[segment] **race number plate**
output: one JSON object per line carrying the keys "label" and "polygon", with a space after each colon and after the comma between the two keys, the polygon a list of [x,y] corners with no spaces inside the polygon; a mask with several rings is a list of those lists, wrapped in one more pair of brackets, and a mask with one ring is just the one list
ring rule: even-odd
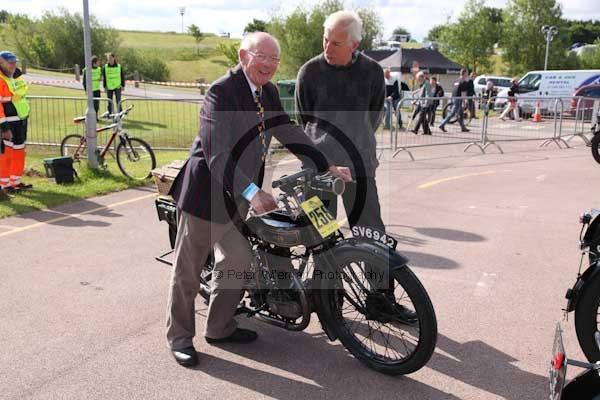
{"label": "race number plate", "polygon": [[352,233],[354,237],[366,238],[372,240],[377,241],[385,245],[394,250],[396,249],[398,243],[396,239],[386,233],[370,227],[354,226],[352,229]]}
{"label": "race number plate", "polygon": [[335,219],[317,196],[315,196],[301,203],[301,207],[319,233],[324,239],[339,229],[339,225]]}
{"label": "race number plate", "polygon": [[562,331],[559,323],[557,323],[554,340],[552,356],[549,369],[550,391],[550,400],[560,400],[562,393],[564,387],[567,369],[567,362],[562,337]]}

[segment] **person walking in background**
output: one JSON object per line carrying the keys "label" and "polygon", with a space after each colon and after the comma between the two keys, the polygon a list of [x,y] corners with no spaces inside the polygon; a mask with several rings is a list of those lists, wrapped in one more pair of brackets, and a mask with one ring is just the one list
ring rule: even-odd
{"label": "person walking in background", "polygon": [[[436,77],[431,77],[431,96],[433,97],[440,98],[444,97],[444,91],[442,86],[438,82]],[[432,100],[429,112],[428,119],[430,126],[434,126],[436,112],[441,100]]]}
{"label": "person walking in background", "polygon": [[392,117],[400,100],[400,95],[398,83],[398,79],[393,78],[391,75],[391,70],[388,68],[384,68],[384,76],[386,88],[386,100],[384,104],[384,129],[390,129]]}
{"label": "person walking in background", "polygon": [[418,131],[421,125],[423,126],[423,135],[431,135],[428,120],[428,115],[430,111],[431,99],[431,85],[427,79],[423,71],[419,71],[416,76],[417,81],[420,86],[419,97],[419,103],[420,109],[415,127],[412,131],[414,134],[418,134]]}
{"label": "person walking in background", "polygon": [[102,70],[103,72],[102,77],[108,100],[109,98],[108,109],[108,113],[113,114],[113,105],[112,101],[114,96],[114,104],[118,105],[118,112],[121,112],[121,94],[125,89],[124,71],[120,64],[119,65],[113,53],[107,53],[107,62]]}
{"label": "person walking in background", "polygon": [[453,105],[452,110],[440,124],[439,129],[446,133],[445,126],[456,114],[458,117],[458,121],[461,128],[461,132],[469,132],[469,131],[464,124],[463,103],[462,97],[466,96],[467,89],[468,73],[466,69],[460,69],[460,76],[459,80],[455,81],[452,93],[453,99],[452,97]]}
{"label": "person walking in background", "polygon": [[471,72],[471,73],[467,82],[467,89],[466,94],[470,98],[467,100],[468,104],[468,109],[473,119],[477,119],[476,114],[476,110],[474,98],[475,94],[474,82],[477,76],[475,72]]}
{"label": "person walking in background", "polygon": [[1,146],[0,165],[0,198],[6,199],[6,194],[12,194],[33,187],[20,181],[24,172],[26,154],[25,149],[27,134],[27,125],[30,107],[26,98],[28,86],[23,78],[21,70],[16,66],[17,58],[11,51],[0,51],[0,133],[2,142]]}
{"label": "person walking in background", "polygon": [[505,121],[507,115],[512,111],[513,115],[515,121],[521,121],[517,104],[517,100],[516,95],[519,92],[518,81],[516,78],[512,80],[512,83],[508,93],[508,98],[505,110],[504,110],[500,116],[501,121]]}
{"label": "person walking in background", "polygon": [[[101,96],[101,88],[100,83],[102,80],[102,68],[99,64],[98,57],[94,55],[91,59],[92,68],[91,73],[92,87],[92,91],[94,99],[93,103],[96,114],[96,118],[98,119],[99,103],[99,99]],[[86,70],[84,67],[83,72],[83,86],[84,90],[87,90],[86,83]]]}
{"label": "person walking in background", "polygon": [[489,111],[494,109],[494,104],[493,100],[495,96],[496,98],[497,93],[496,89],[492,80],[491,79],[487,79],[486,83],[486,87],[482,94],[482,104],[486,104],[486,109]]}

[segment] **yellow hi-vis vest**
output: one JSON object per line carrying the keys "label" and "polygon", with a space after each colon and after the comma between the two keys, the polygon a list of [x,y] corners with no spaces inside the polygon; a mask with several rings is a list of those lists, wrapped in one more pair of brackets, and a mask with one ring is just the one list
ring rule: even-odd
{"label": "yellow hi-vis vest", "polygon": [[[102,68],[100,67],[92,67],[91,75],[92,85],[92,90],[95,91],[99,91],[100,89],[100,85],[102,73]],[[84,76],[86,72],[86,68],[83,69]]]}
{"label": "yellow hi-vis vest", "polygon": [[106,85],[107,90],[113,90],[122,87],[121,76],[121,65],[116,63],[116,66],[110,67],[108,64],[104,66],[105,71]]}
{"label": "yellow hi-vis vest", "polygon": [[16,79],[7,77],[2,73],[0,71],[0,78],[6,82],[7,86],[12,94],[11,102],[14,106],[17,112],[18,119],[25,119],[29,116],[30,108],[25,96],[29,87],[21,75]]}

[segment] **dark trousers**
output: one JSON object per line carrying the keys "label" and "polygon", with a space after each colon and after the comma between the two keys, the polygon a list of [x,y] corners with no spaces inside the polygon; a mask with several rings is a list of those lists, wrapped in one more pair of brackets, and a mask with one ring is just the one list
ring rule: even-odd
{"label": "dark trousers", "polygon": [[[350,227],[357,226],[365,226],[374,228],[385,232],[385,227],[381,218],[381,213],[375,177],[364,177],[362,178],[356,178],[356,182],[346,183],[346,187],[342,197],[347,216]],[[319,194],[319,196],[335,218],[337,216],[337,196],[326,194]]]}
{"label": "dark trousers", "polygon": [[115,100],[115,104],[117,104],[119,113],[121,110],[121,103],[120,105],[121,97],[121,88],[116,88],[118,89],[110,90],[106,90],[108,100],[109,98],[108,109],[109,114],[113,114],[113,106],[112,108],[113,103],[110,100],[112,100],[114,95]]}
{"label": "dark trousers", "polygon": [[98,116],[99,108],[99,100],[101,96],[101,91],[99,90],[95,91],[93,91],[93,98],[94,96],[93,104],[96,114],[96,116]]}
{"label": "dark trousers", "polygon": [[428,119],[430,126],[433,126],[435,122],[435,118],[437,109],[439,105],[434,103],[431,107],[430,105],[430,107],[428,115]]}
{"label": "dark trousers", "polygon": [[429,126],[428,119],[428,115],[430,111],[430,107],[421,107],[417,118],[417,122],[414,129],[414,132],[417,133],[422,124],[423,128],[423,131],[425,135],[430,135],[431,133]]}

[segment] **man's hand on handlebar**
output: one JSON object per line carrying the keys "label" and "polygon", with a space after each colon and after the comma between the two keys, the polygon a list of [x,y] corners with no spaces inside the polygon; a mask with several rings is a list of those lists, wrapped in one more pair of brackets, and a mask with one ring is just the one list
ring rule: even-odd
{"label": "man's hand on handlebar", "polygon": [[259,190],[254,196],[250,202],[250,205],[252,209],[257,216],[263,215],[278,209],[277,203],[272,195],[261,190]]}
{"label": "man's hand on handlebar", "polygon": [[351,173],[350,168],[346,167],[330,166],[328,170],[329,173],[333,176],[341,179],[345,182],[350,182],[352,181],[352,177]]}

